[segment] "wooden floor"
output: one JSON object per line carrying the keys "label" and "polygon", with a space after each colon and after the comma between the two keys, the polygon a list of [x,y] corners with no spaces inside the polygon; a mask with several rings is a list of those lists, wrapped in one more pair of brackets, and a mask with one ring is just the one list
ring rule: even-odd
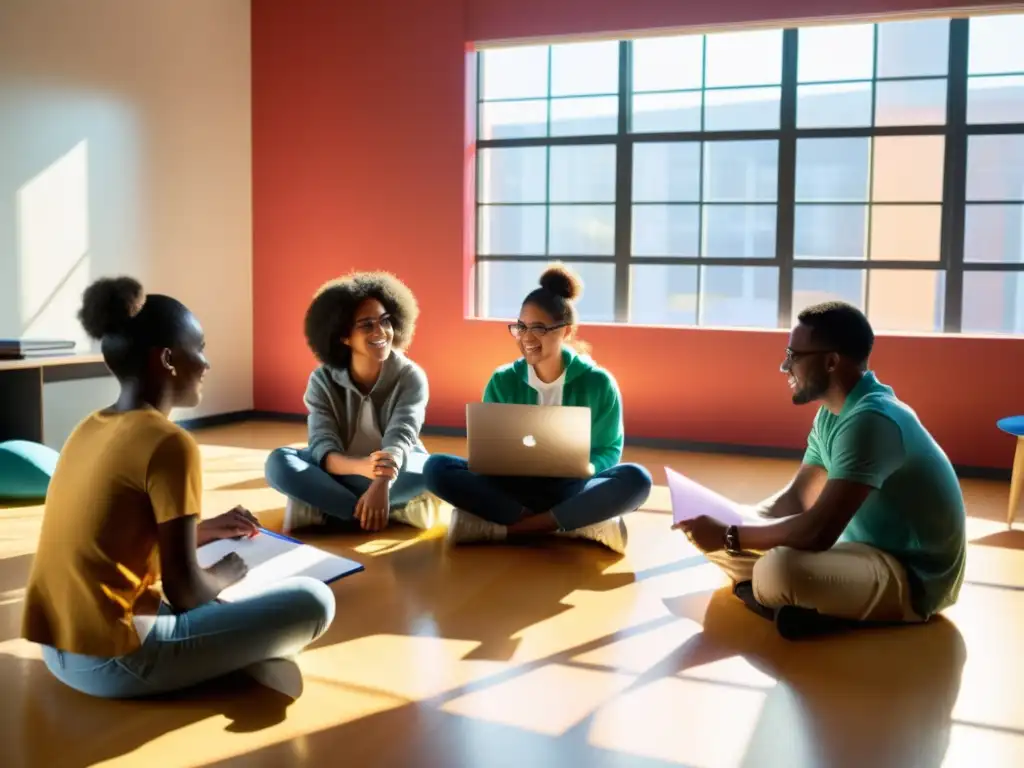
{"label": "wooden floor", "polygon": [[[804,767],[1022,766],[1024,756],[1024,531],[1005,531],[1006,484],[967,481],[971,547],[962,599],[943,620],[922,626],[788,645],[726,592],[721,575],[670,529],[662,466],[669,465],[742,501],[754,501],[777,489],[794,470],[791,462],[636,450],[626,456],[653,469],[658,485],[645,509],[631,516],[629,553],[623,559],[587,542],[554,541],[533,547],[467,547],[447,552],[440,533],[395,528],[370,536],[321,538],[318,544],[364,563],[367,570],[337,583],[338,617],[327,635],[300,657],[305,693],[294,703],[247,680],[226,681],[174,700],[137,703],[95,701],[64,688],[49,677],[34,647],[18,639],[23,592],[41,517],[40,507],[0,509],[0,766],[25,766],[329,766],[588,766]],[[251,424],[202,432],[208,514],[244,503],[271,526],[279,524],[283,499],[264,485],[261,468],[268,448],[303,440],[303,429],[293,425]],[[461,441],[433,440],[432,451],[461,451]]]}

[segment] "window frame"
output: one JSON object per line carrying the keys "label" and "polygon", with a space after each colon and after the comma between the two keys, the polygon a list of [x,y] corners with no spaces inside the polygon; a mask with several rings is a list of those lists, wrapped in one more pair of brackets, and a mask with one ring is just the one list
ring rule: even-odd
{"label": "window frame", "polygon": [[[780,117],[778,129],[704,131],[705,110],[702,98],[701,131],[631,133],[633,40],[618,40],[618,116],[616,133],[594,135],[550,136],[552,46],[548,45],[547,135],[542,137],[479,139],[473,171],[477,179],[481,178],[480,150],[500,148],[612,145],[616,148],[613,255],[562,255],[480,254],[479,236],[482,204],[478,190],[473,201],[474,315],[482,319],[485,300],[479,265],[490,262],[538,263],[538,268],[551,261],[614,265],[614,323],[629,324],[631,267],[641,265],[697,266],[695,325],[665,324],[669,327],[700,327],[703,266],[775,267],[778,271],[778,315],[776,328],[790,328],[793,321],[793,286],[795,269],[863,270],[866,277],[876,270],[922,270],[940,273],[944,280],[943,324],[936,333],[955,334],[962,330],[964,272],[1024,273],[1024,262],[968,262],[964,260],[968,142],[972,136],[1024,134],[1024,123],[967,123],[970,18],[950,18],[948,66],[945,76],[878,77],[879,22],[874,22],[874,49],[871,126],[826,128],[797,128],[799,29],[788,27],[782,30],[782,59]],[[878,138],[897,136],[939,136],[944,138],[939,259],[871,261],[866,252],[864,259],[795,258],[795,208],[815,202],[796,203],[796,153],[798,140],[813,138]],[[771,140],[778,145],[775,257],[632,256],[633,192],[633,163],[635,146],[645,143],[696,142],[701,145],[701,175],[703,183],[703,147],[712,142]],[[940,79],[946,82],[946,121],[942,124],[874,126],[875,92],[878,83]],[[473,91],[469,102],[477,113],[472,116],[479,137],[486,102],[478,86],[482,81],[483,54],[477,50]],[[866,236],[870,248],[870,217],[874,206],[891,204],[874,200],[870,182],[874,166],[869,157],[869,193],[863,205],[867,206]],[[550,237],[550,151],[547,162],[547,198],[544,203],[545,245]],[[704,43],[702,92],[721,89],[705,87],[707,57]],[[1018,201],[971,201],[970,205],[1004,205]],[[698,211],[705,205],[702,182]],[[990,76],[1008,77],[1021,73],[1002,73]]]}

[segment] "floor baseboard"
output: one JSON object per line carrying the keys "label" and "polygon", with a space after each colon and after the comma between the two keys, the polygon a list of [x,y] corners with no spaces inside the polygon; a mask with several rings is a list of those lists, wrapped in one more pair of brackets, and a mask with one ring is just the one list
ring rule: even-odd
{"label": "floor baseboard", "polygon": [[[767,446],[757,446],[656,438],[626,437],[626,446],[678,452],[721,454],[764,458],[794,460],[802,457],[803,451],[799,449]],[[248,410],[178,421],[179,425],[191,431],[240,423],[247,421],[266,421],[288,423],[304,423],[307,415],[300,413],[286,413],[255,410]],[[992,480],[1009,482],[1010,468],[968,466],[956,465],[955,470],[960,478]],[[425,425],[422,433],[427,436],[448,437],[465,437],[465,428],[459,427]]]}

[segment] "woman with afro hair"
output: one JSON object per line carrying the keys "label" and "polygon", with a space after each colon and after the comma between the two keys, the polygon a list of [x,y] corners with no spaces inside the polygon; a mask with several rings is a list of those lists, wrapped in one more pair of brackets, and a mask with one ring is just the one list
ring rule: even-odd
{"label": "woman with afro hair", "polygon": [[328,283],[318,291],[305,315],[305,337],[320,366],[310,375],[304,401],[308,411],[308,445],[305,449],[279,448],[269,455],[264,472],[269,485],[288,497],[284,526],[286,531],[338,521],[370,531],[381,530],[391,519],[423,530],[432,526],[434,506],[426,494],[422,471],[414,455],[427,453],[419,437],[429,396],[425,372],[403,354],[412,339],[419,311],[416,299],[407,286],[390,273],[362,271]]}
{"label": "woman with afro hair", "polygon": [[508,326],[522,357],[495,370],[483,394],[484,402],[555,406],[582,406],[591,409],[591,478],[487,477],[470,471],[466,459],[444,455],[430,456],[424,469],[428,490],[455,507],[447,535],[451,543],[524,538],[558,532],[595,541],[620,554],[625,550],[628,532],[621,516],[637,508],[645,501],[653,484],[649,472],[639,465],[620,463],[624,439],[620,392],[612,375],[570,346],[578,324],[575,302],[582,289],[578,277],[557,263],[541,274],[540,285],[525,297],[517,321]]}

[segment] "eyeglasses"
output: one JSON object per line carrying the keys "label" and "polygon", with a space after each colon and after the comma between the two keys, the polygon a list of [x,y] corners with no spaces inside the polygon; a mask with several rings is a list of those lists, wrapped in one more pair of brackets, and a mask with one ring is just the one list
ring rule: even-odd
{"label": "eyeglasses", "polygon": [[832,350],[823,349],[811,350],[794,350],[787,347],[785,357],[781,367],[785,371],[789,370],[796,361],[805,357],[818,354],[830,354]]}
{"label": "eyeglasses", "polygon": [[508,324],[509,333],[517,340],[528,333],[541,337],[552,331],[566,327],[568,323],[561,323],[552,325],[532,324],[528,326],[520,322]]}
{"label": "eyeglasses", "polygon": [[367,318],[359,321],[354,324],[354,330],[358,330],[365,333],[371,333],[377,325],[383,330],[392,328],[392,320],[390,315],[383,315],[378,318]]}

